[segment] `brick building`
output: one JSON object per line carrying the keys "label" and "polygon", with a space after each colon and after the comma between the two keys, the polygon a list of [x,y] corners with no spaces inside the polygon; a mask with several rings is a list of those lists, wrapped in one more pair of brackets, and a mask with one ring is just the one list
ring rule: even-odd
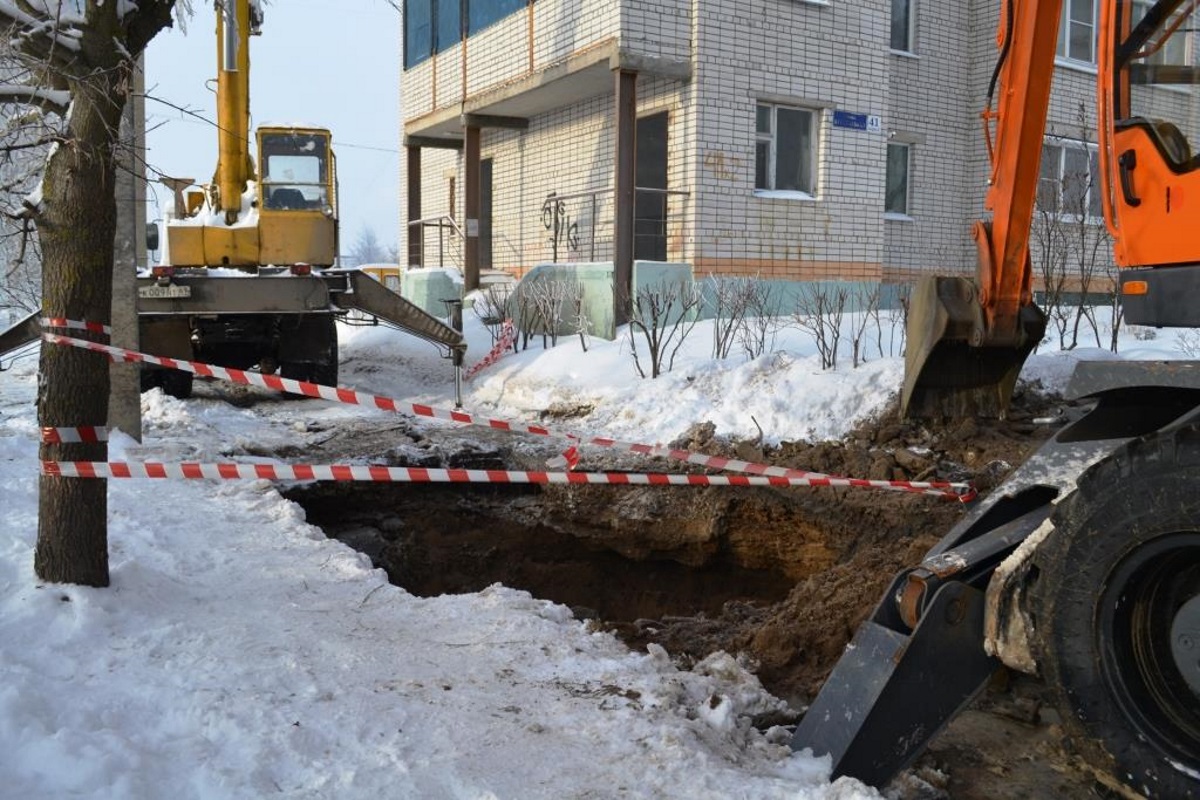
{"label": "brick building", "polygon": [[[692,264],[696,273],[751,274],[790,280],[826,279],[903,281],[921,272],[971,272],[976,261],[969,226],[981,213],[988,168],[979,116],[994,64],[998,0],[521,0],[406,0],[403,93],[406,252],[410,264],[464,266],[467,279],[490,267],[519,272],[545,261],[615,261],[618,279],[634,257]],[[1094,141],[1095,1],[1066,3],[1043,174],[1049,192],[1073,170],[1088,169],[1089,140]]]}

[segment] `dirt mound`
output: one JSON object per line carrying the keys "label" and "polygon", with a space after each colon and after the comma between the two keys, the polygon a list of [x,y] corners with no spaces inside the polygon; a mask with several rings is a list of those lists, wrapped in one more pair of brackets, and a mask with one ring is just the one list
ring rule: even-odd
{"label": "dirt mound", "polygon": [[[898,571],[915,564],[967,511],[963,504],[921,496],[859,489],[768,489],[734,495],[713,493],[700,500],[673,495],[670,508],[654,507],[660,533],[624,545],[630,556],[682,557],[688,563],[703,564],[705,558],[726,557],[745,567],[778,569],[797,581],[785,600],[769,606],[731,600],[718,616],[639,620],[614,627],[635,645],[656,641],[677,655],[701,658],[716,649],[747,653],[758,662],[760,677],[774,692],[797,701],[811,700],[851,637]],[[960,420],[949,423],[900,422],[894,408],[863,424],[841,442],[787,442],[758,454],[768,463],[829,474],[885,480],[931,480],[972,481],[983,493],[1001,481],[1052,433],[1059,406],[1057,399],[1026,391],[1018,395],[1007,420]],[[605,535],[608,545],[622,548],[620,532],[629,500],[598,493],[561,511],[582,516],[586,535]],[[738,456],[738,444],[715,441],[705,426],[696,426],[682,444]]]}
{"label": "dirt mound", "polygon": [[[567,605],[618,633],[636,649],[654,641],[682,661],[699,661],[718,649],[750,658],[766,688],[800,708],[813,698],[862,620],[872,611],[896,573],[915,564],[967,511],[960,502],[917,495],[864,489],[756,488],[752,489],[579,486],[517,487],[357,487],[325,485],[293,494],[313,522],[369,553],[399,584],[419,594],[478,590],[497,581]],[[1017,395],[1006,421],[900,422],[894,408],[865,423],[840,442],[785,442],[775,447],[720,439],[712,423],[698,423],[672,446],[833,475],[890,480],[971,481],[984,493],[998,484],[1054,431],[1062,402],[1027,389]],[[907,780],[918,788],[899,792],[904,797],[952,796],[964,800],[1020,795],[1053,779],[1058,797],[1093,797],[1091,782],[1079,778],[1049,756],[1057,749],[1056,727],[980,711],[976,712],[953,724]],[[542,469],[547,455],[479,430],[443,438],[408,428],[388,431],[340,431],[322,442],[323,458],[376,448],[373,463]],[[587,448],[579,470],[681,471],[682,464]],[[997,735],[1036,749],[1008,758],[991,752]],[[1038,685],[1023,683],[1021,702],[1039,707]],[[1018,702],[1010,691],[998,706]]]}

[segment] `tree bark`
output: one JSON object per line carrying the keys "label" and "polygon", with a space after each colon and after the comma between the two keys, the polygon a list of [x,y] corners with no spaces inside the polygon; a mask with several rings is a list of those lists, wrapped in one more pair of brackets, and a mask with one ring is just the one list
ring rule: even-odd
{"label": "tree bark", "polygon": [[[118,3],[88,0],[86,22],[81,28],[80,49],[72,61],[68,78],[72,98],[64,138],[48,158],[43,183],[44,206],[36,218],[43,253],[43,310],[45,315],[108,324],[111,318],[113,257],[116,222],[114,151],[118,141],[121,116],[127,101],[133,64],[153,35],[170,24],[173,2],[145,2],[122,18],[118,18]],[[39,524],[34,567],[41,580],[103,587],[109,585],[107,542],[107,481],[42,476],[39,485]],[[109,361],[95,352],[44,343],[41,350],[38,397],[39,424],[43,427],[104,426],[108,415]],[[107,461],[107,444],[42,444],[39,457],[44,461]]]}

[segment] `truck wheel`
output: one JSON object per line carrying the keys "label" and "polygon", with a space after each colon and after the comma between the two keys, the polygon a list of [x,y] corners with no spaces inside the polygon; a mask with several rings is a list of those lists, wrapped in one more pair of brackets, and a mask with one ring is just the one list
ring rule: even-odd
{"label": "truck wheel", "polygon": [[1064,725],[1075,746],[1095,770],[1150,798],[1200,798],[1200,490],[1200,428],[1192,426],[1133,442],[1080,476],[1077,490],[1060,504],[1053,517],[1055,530],[1034,556],[1037,571],[1031,594],[1037,653],[1042,675],[1055,695]]}
{"label": "truck wheel", "polygon": [[161,383],[164,393],[181,400],[189,398],[192,394],[194,379],[194,374],[186,371],[171,369],[162,371]]}
{"label": "truck wheel", "polygon": [[140,392],[144,393],[162,385],[162,371],[157,369],[152,369],[142,365],[139,376]]}
{"label": "truck wheel", "polygon": [[328,350],[326,362],[314,364],[312,372],[314,383],[329,386],[338,386],[339,363],[338,342],[336,323],[331,315],[328,320]]}

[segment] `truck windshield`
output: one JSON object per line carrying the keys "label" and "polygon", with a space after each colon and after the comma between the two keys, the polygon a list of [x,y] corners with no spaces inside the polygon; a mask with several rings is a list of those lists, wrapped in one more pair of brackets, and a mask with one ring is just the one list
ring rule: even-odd
{"label": "truck windshield", "polygon": [[328,136],[314,133],[272,133],[261,135],[262,192],[266,208],[280,210],[323,209],[329,205],[328,182]]}
{"label": "truck windshield", "polygon": [[1150,125],[1168,158],[1177,167],[1193,167],[1200,139],[1200,70],[1197,66],[1197,33],[1200,29],[1200,0],[1125,0],[1119,5],[1118,30],[1126,31],[1116,50],[1116,65],[1125,91],[1118,89],[1115,107],[1118,126],[1123,122]]}

